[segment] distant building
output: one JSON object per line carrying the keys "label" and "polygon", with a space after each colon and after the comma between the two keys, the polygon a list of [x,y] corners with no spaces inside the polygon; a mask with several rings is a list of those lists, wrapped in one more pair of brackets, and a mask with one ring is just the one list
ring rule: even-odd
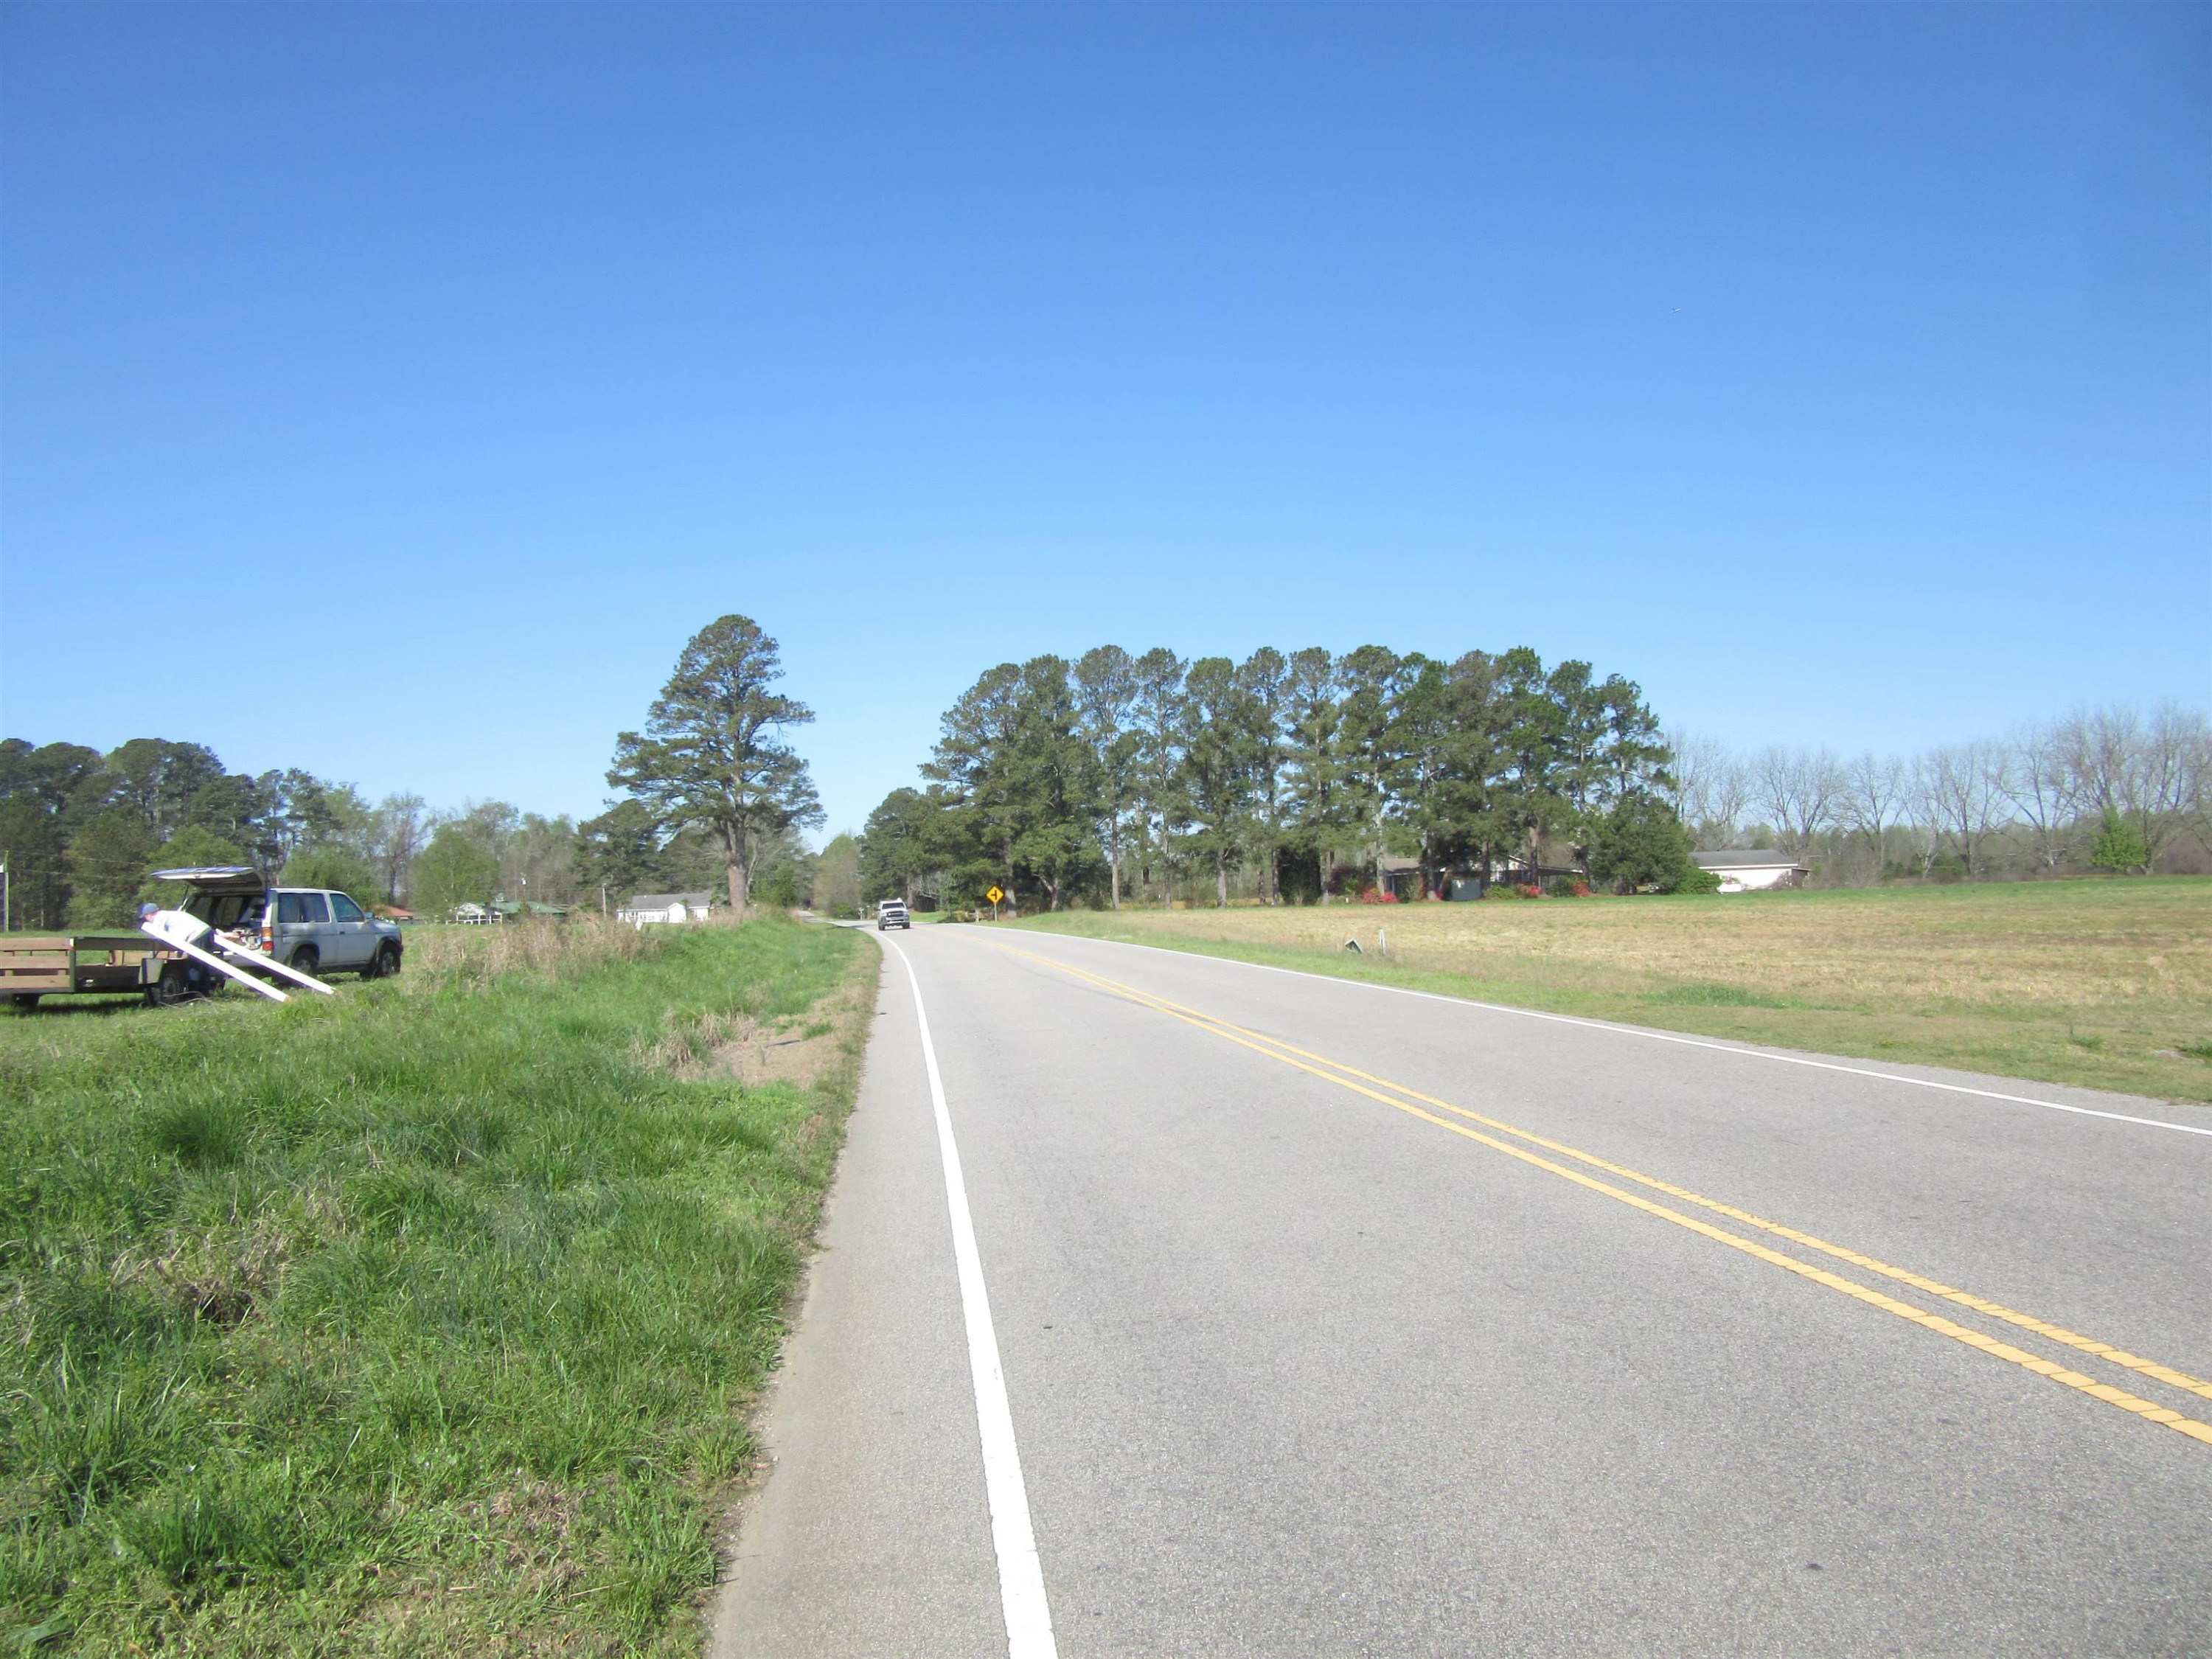
{"label": "distant building", "polygon": [[688,893],[636,894],[617,913],[619,920],[635,924],[650,922],[680,923],[706,920],[711,896],[704,891]]}
{"label": "distant building", "polygon": [[1699,868],[1717,874],[1721,878],[1720,892],[1726,893],[1796,887],[1809,872],[1809,868],[1778,849],[1759,848],[1696,853],[1694,860]]}

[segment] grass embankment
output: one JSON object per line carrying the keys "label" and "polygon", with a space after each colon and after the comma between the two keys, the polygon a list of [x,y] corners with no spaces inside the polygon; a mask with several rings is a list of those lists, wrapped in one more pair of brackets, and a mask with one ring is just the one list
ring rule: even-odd
{"label": "grass embankment", "polygon": [[830,1171],[872,1002],[875,955],[846,933],[773,921],[655,936],[607,928],[460,930],[413,935],[405,976],[278,1006],[234,996],[176,1011],[63,1006],[0,1019],[0,1645],[6,1652],[351,1654],[696,1652],[717,1510],[750,1449],[742,1412],[777,1352],[781,1313]]}
{"label": "grass embankment", "polygon": [[[1408,985],[1487,1000],[1803,1049],[1940,1066],[2203,1103],[2212,1092],[2212,879],[2175,878],[1721,896],[1060,915],[1024,924]],[[1376,956],[1378,929],[1388,929],[1389,957]],[[1352,957],[1342,946],[1352,935],[1369,954]]]}

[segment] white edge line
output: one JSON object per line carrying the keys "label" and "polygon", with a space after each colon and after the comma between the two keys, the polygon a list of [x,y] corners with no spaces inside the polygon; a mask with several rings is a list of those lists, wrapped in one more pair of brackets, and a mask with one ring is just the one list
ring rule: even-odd
{"label": "white edge line", "polygon": [[917,975],[905,951],[887,939],[879,941],[899,956],[911,985],[941,1157],[966,1333],[1009,1659],[1057,1659],[1055,1644],[981,1261],[955,1137]]}
{"label": "white edge line", "polygon": [[2212,1137],[2212,1128],[2151,1119],[2010,1094],[1656,1030],[1625,1024],[1558,1014],[1265,963],[1206,952],[1072,933],[1031,933],[1027,937],[1070,939],[1224,963],[1251,969],[1432,1000],[1503,1014],[1584,1027],[1621,1035],[2014,1103],[2027,1104],[2060,1112],[2161,1128],[2194,1135]]}

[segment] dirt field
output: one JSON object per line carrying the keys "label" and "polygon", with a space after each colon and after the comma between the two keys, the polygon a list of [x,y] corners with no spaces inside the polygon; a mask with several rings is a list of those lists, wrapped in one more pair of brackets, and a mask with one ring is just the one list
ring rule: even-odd
{"label": "dirt field", "polygon": [[2212,878],[2171,878],[1694,897],[1565,900],[1070,915],[1023,924],[1416,983],[1491,1000],[1826,1052],[1936,1064],[2202,1103],[2212,1102]]}

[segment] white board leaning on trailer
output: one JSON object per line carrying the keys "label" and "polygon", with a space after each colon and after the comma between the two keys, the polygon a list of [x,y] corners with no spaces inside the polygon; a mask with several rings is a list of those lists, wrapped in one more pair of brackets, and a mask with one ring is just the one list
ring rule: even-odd
{"label": "white board leaning on trailer", "polygon": [[[222,933],[201,919],[182,910],[158,910],[144,919],[140,931],[170,948],[179,950],[274,1001],[288,1001],[289,996],[246,969],[278,974],[325,995],[336,994],[332,988],[311,976],[252,950],[231,935]],[[206,947],[213,944],[222,955]]]}

